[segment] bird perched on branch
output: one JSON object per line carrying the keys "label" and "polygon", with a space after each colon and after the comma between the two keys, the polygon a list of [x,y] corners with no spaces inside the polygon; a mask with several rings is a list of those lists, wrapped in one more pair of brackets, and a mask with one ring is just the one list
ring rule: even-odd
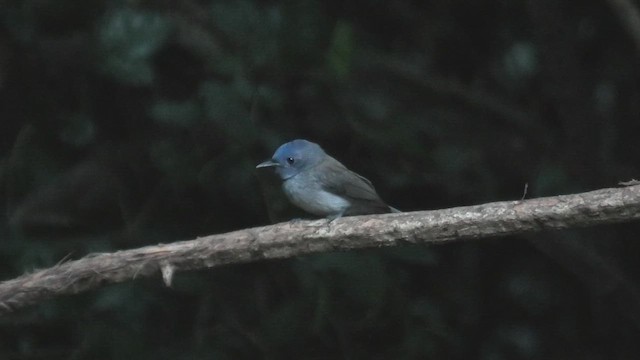
{"label": "bird perched on branch", "polygon": [[312,214],[333,220],[343,216],[387,213],[400,211],[388,205],[382,200],[369,180],[350,170],[337,160],[325,153],[319,145],[306,140],[299,139],[283,144],[277,149],[272,158],[257,165],[256,168],[273,167],[283,182],[282,187],[288,199],[295,205]]}

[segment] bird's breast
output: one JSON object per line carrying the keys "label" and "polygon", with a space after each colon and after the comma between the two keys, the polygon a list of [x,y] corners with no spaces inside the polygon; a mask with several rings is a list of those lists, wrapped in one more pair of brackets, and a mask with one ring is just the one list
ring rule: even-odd
{"label": "bird's breast", "polygon": [[304,174],[300,174],[283,182],[283,190],[291,202],[295,205],[310,213],[320,216],[327,216],[341,213],[350,206],[350,202],[342,197],[322,189],[320,185],[304,176],[298,176]]}

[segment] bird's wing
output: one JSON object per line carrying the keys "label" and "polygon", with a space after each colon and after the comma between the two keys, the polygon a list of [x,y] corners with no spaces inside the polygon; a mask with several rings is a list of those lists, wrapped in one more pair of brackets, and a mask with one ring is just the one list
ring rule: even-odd
{"label": "bird's wing", "polygon": [[344,197],[352,201],[367,203],[367,206],[379,207],[384,210],[389,208],[379,196],[371,182],[367,179],[348,169],[338,161],[331,157],[327,156],[327,158],[320,164],[315,172],[324,190]]}

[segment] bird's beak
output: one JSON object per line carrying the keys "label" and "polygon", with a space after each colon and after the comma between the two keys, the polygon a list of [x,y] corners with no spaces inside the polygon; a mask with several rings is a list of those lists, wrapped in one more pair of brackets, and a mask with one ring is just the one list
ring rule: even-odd
{"label": "bird's beak", "polygon": [[262,168],[269,167],[280,166],[280,164],[276,162],[271,159],[269,159],[257,165],[256,168]]}

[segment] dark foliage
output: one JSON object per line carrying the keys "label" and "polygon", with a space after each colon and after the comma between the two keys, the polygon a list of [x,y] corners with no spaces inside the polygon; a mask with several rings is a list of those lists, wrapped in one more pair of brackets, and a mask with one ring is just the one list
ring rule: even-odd
{"label": "dark foliage", "polygon": [[[639,175],[640,51],[605,0],[535,0],[523,1],[251,1],[94,1],[0,0],[0,182],[5,212],[0,227],[0,272],[3,279],[90,253],[192,238],[301,216],[289,208],[271,178],[253,168],[281,143],[294,138],[312,139],[349,167],[371,179],[384,199],[404,210],[430,209],[520,198],[528,182],[528,197],[560,194],[611,186]],[[403,248],[323,255],[178,274],[173,289],[164,288],[159,278],[136,281],[54,301],[0,319],[0,359],[631,359],[640,354],[640,305],[637,224],[583,230],[433,247]]]}

